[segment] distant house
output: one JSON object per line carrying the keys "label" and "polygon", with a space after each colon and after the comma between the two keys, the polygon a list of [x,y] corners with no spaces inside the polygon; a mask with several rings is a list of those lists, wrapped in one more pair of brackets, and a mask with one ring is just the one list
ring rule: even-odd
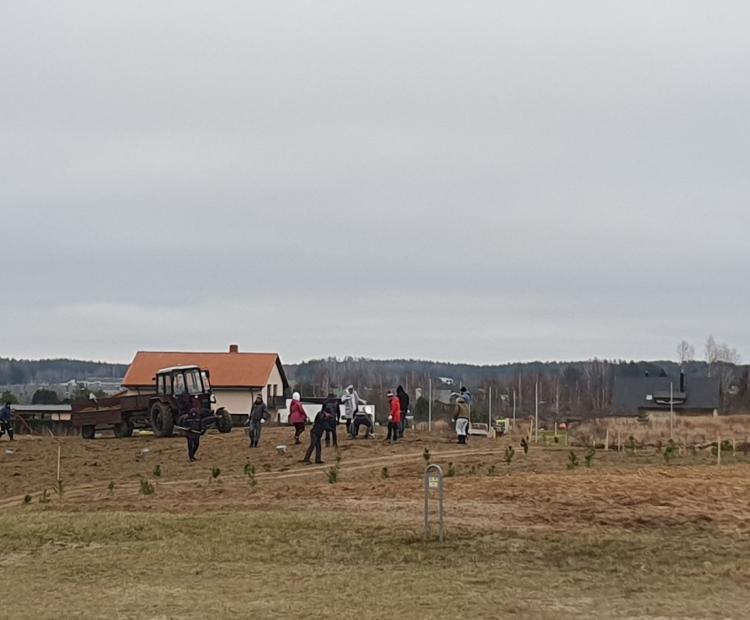
{"label": "distant house", "polygon": [[167,352],[139,351],[135,356],[122,382],[123,387],[132,392],[143,393],[154,392],[154,376],[160,369],[179,366],[196,365],[209,371],[210,381],[216,400],[216,407],[224,407],[232,414],[247,414],[255,397],[260,393],[269,408],[277,409],[284,406],[284,394],[289,386],[279,355],[274,353],[239,352],[238,345],[230,345],[228,352]]}
{"label": "distant house", "polygon": [[641,377],[616,377],[614,386],[613,411],[614,415],[647,415],[656,416],[666,414],[670,411],[670,393],[674,412],[681,415],[716,415],[720,405],[720,388],[719,379],[715,377],[687,377],[682,373],[679,378],[645,376]]}

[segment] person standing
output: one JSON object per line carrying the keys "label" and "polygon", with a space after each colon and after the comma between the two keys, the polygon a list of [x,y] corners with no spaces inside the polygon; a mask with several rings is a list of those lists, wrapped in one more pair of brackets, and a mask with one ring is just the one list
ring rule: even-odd
{"label": "person standing", "polygon": [[300,395],[298,392],[294,392],[292,397],[289,420],[295,430],[294,440],[296,444],[301,444],[300,437],[304,431],[308,416],[300,400]]}
{"label": "person standing", "polygon": [[333,447],[337,447],[337,426],[339,422],[340,408],[339,410],[340,400],[336,398],[332,392],[330,392],[323,404],[323,410],[327,413],[325,431],[325,443],[326,447],[330,446],[332,437]]}
{"label": "person standing", "polygon": [[14,433],[13,416],[10,402],[6,402],[0,412],[0,438],[4,432],[8,432],[9,440],[14,441]]}
{"label": "person standing", "polygon": [[360,404],[367,404],[360,398],[353,385],[349,385],[345,389],[344,393],[341,397],[341,401],[344,405],[345,409],[344,414],[347,432],[350,436],[354,436],[353,427],[353,422],[358,413]]}
{"label": "person standing", "polygon": [[316,416],[313,423],[310,433],[310,443],[302,463],[311,464],[310,460],[313,450],[315,450],[315,464],[323,464],[321,457],[322,448],[321,443],[324,432],[331,422],[330,415],[323,406]]}
{"label": "person standing", "polygon": [[260,393],[256,398],[248,417],[249,434],[250,442],[250,448],[257,448],[261,435],[262,425],[270,416],[267,408]]}
{"label": "person standing", "polygon": [[388,428],[386,440],[392,443],[398,441],[399,437],[400,419],[400,412],[401,412],[399,399],[392,391],[388,391],[387,396],[390,406],[390,414],[388,418]]}
{"label": "person standing", "polygon": [[409,396],[402,386],[399,385],[396,392],[400,407],[400,417],[399,434],[400,438],[403,438],[406,425],[406,419],[409,409],[410,400]]}
{"label": "person standing", "polygon": [[470,420],[470,408],[461,395],[456,400],[454,410],[453,420],[455,424],[455,429],[459,444],[466,444],[469,430]]}
{"label": "person standing", "polygon": [[205,426],[197,410],[193,408],[183,415],[179,425],[185,429],[187,443],[189,462],[197,461],[196,454],[199,448],[200,438],[205,432]]}

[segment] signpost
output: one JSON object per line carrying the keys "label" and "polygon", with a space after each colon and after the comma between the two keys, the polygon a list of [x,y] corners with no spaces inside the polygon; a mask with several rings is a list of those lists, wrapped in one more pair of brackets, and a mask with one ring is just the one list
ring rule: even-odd
{"label": "signpost", "polygon": [[443,472],[440,466],[435,464],[431,464],[426,467],[424,474],[425,506],[424,512],[425,534],[425,540],[431,539],[430,510],[430,498],[434,491],[438,491],[439,513],[439,542],[444,543],[444,512],[443,508],[444,490],[444,479]]}

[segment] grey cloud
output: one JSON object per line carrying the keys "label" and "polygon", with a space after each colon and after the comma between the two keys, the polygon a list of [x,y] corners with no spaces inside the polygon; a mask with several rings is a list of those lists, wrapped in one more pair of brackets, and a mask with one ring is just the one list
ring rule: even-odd
{"label": "grey cloud", "polygon": [[126,360],[134,348],[218,348],[237,338],[253,348],[278,348],[287,359],[329,354],[396,355],[484,361],[600,355],[631,357],[670,357],[677,341],[687,336],[698,346],[709,332],[747,352],[750,338],[743,311],[750,299],[745,282],[750,156],[748,7],[744,3],[588,2],[554,7],[545,2],[504,2],[254,3],[8,3],[0,9],[0,62],[6,95],[0,102],[0,198],[4,235],[3,283],[11,301],[0,309],[0,354],[90,356]]}

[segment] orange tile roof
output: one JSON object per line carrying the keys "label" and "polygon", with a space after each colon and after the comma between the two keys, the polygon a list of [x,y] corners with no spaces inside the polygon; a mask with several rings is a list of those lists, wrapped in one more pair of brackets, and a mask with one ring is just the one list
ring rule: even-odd
{"label": "orange tile roof", "polygon": [[175,366],[196,365],[209,370],[212,387],[239,387],[258,388],[266,386],[270,375],[275,365],[278,365],[285,388],[287,382],[278,354],[274,353],[214,352],[164,352],[138,351],[135,356],[121,385],[129,388],[153,386],[155,374],[161,369]]}

